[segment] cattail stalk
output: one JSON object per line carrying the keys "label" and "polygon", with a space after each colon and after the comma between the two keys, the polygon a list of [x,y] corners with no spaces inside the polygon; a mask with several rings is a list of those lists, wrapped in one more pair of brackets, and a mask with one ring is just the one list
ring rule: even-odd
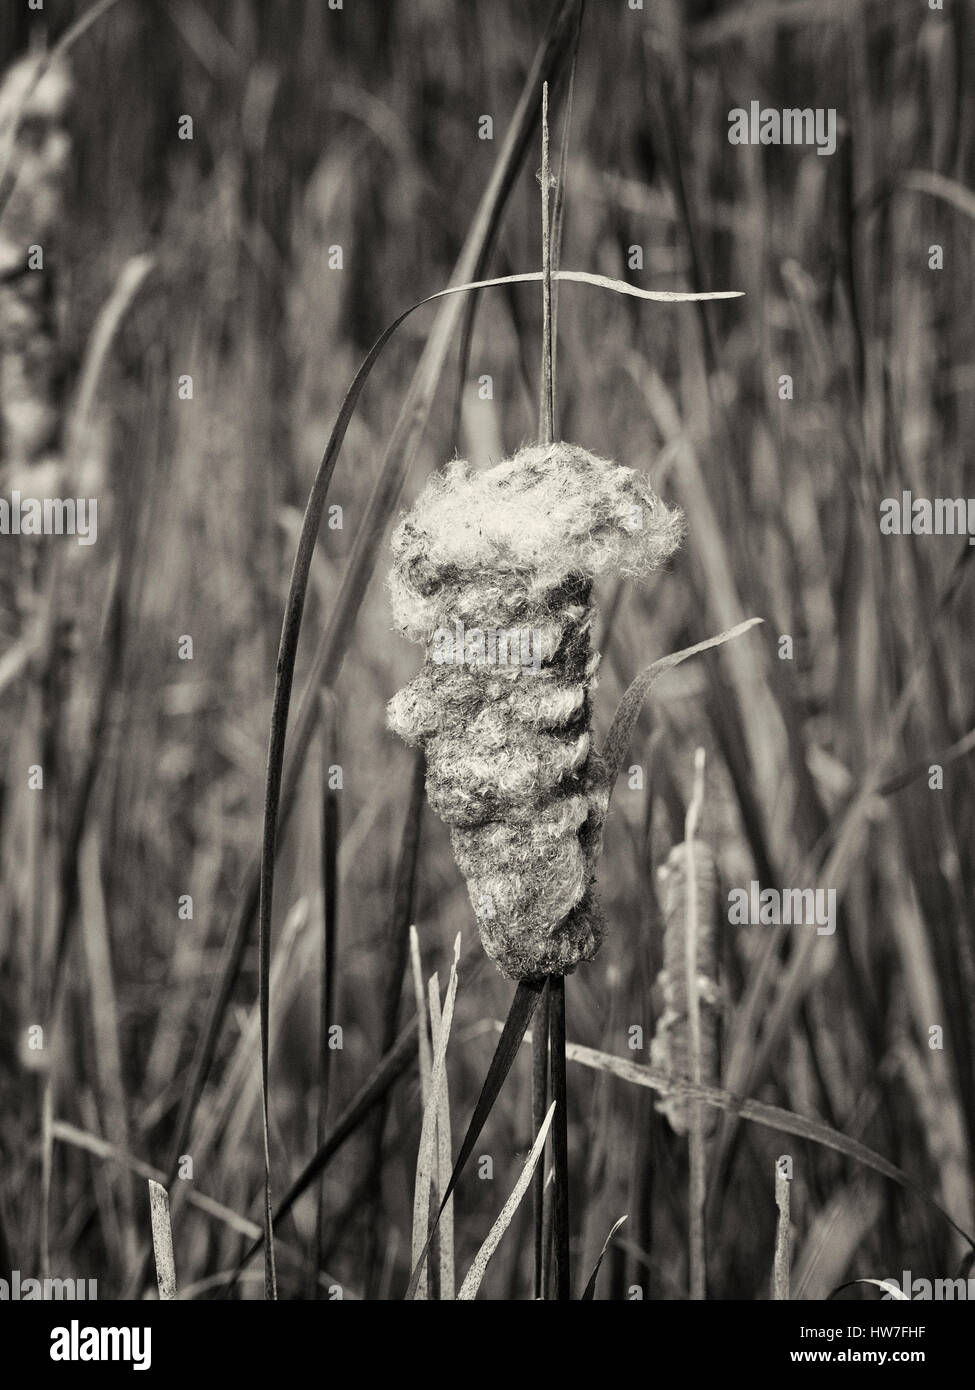
{"label": "cattail stalk", "polygon": [[[699,930],[697,881],[695,859],[695,837],[703,802],[705,753],[703,747],[695,751],[694,787],[685,822],[685,840],[687,852],[685,954],[685,973],[688,1019],[689,1055],[692,1081],[698,1086],[702,1083],[700,1010],[698,984],[698,948]],[[690,1103],[689,1159],[689,1222],[690,1296],[692,1300],[703,1300],[706,1295],[706,1264],[704,1214],[706,1194],[703,1114],[701,1102],[693,1099]]]}

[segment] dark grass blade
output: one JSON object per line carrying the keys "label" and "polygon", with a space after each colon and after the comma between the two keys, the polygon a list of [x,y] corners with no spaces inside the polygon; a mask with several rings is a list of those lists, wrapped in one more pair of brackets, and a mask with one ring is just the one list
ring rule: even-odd
{"label": "dark grass blade", "polygon": [[594,1266],[581,1297],[581,1301],[593,1301],[594,1299],[598,1276],[601,1266],[616,1233],[628,1218],[624,1215],[616,1221],[609,1233]]}
{"label": "dark grass blade", "polygon": [[553,1123],[554,1214],[556,1301],[568,1301],[571,1297],[570,1262],[568,1167],[565,1007],[564,976],[554,975],[549,978],[550,1008],[550,1047],[552,1094],[556,1107]]}
{"label": "dark grass blade", "polygon": [[[415,916],[416,885],[424,802],[425,758],[421,750],[414,754],[410,794],[404,822],[396,868],[392,910],[385,953],[389,964],[384,988],[381,1045],[381,1054],[387,1053],[395,1043],[400,1006],[409,953],[409,930]],[[375,1266],[378,1247],[382,1187],[383,1141],[388,1113],[388,1093],[383,1099],[373,1120],[368,1168],[369,1177],[366,1200],[369,1216],[365,1240],[365,1279],[370,1298],[376,1295],[375,1280],[380,1272]]]}
{"label": "dark grass blade", "polygon": [[[323,934],[320,968],[319,1021],[316,1132],[316,1151],[325,1144],[332,1051],[328,1044],[328,1031],[334,1018],[338,921],[338,857],[340,838],[339,794],[329,786],[329,768],[339,763],[337,706],[333,691],[323,691],[321,866],[323,905]],[[316,1197],[315,1256],[308,1292],[313,1299],[320,1296],[318,1273],[325,1263],[325,1184],[319,1181]]]}
{"label": "dark grass blade", "polygon": [[465,1167],[517,1054],[542,993],[543,980],[519,982],[502,1032],[448,1184],[422,1252],[412,1273],[406,1295],[407,1301],[414,1298],[422,1269],[438,1226],[441,1215]]}
{"label": "dark grass blade", "polygon": [[[550,1010],[549,1003],[549,986],[547,978],[538,1008],[538,1015],[532,1038],[532,1132],[538,1134],[548,1109],[548,1047]],[[543,1298],[544,1280],[544,1255],[545,1164],[541,1161],[533,1177],[534,1269],[534,1296],[536,1300]]]}

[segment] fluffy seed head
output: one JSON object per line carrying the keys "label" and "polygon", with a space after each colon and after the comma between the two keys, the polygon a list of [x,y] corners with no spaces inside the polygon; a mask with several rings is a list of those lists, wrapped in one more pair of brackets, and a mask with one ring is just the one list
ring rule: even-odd
{"label": "fluffy seed head", "polygon": [[466,879],[486,951],[512,979],[567,973],[596,954],[604,924],[592,890],[605,805],[600,758],[591,744],[590,698],[600,657],[591,648],[592,580],[609,570],[642,578],[672,554],[682,535],[682,517],[659,501],[645,476],[567,444],[529,447],[483,473],[458,460],[429,483],[394,532],[390,592],[395,626],[427,649],[423,672],[388,703],[389,724],[406,742],[425,747],[430,804],[450,827],[454,852]]}

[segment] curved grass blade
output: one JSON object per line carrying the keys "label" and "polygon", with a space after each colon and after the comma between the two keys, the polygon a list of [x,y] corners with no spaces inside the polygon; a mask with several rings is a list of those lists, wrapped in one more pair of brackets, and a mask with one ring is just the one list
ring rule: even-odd
{"label": "curved grass blade", "polygon": [[846,1289],[861,1284],[866,1284],[875,1286],[885,1291],[885,1293],[897,1301],[912,1301],[893,1281],[882,1281],[871,1278],[862,1278],[850,1281],[839,1286],[830,1293],[826,1301],[832,1301],[835,1296]]}
{"label": "curved grass blade", "polygon": [[607,1236],[581,1297],[581,1301],[593,1301],[595,1293],[598,1274],[604,1258],[616,1233],[627,1220],[629,1216],[625,1215],[616,1221]]}
{"label": "curved grass blade", "polygon": [[917,169],[905,172],[897,182],[901,188],[924,193],[947,202],[968,217],[975,220],[975,193],[960,183],[934,171]]}
{"label": "curved grass blade", "polygon": [[487,1238],[479,1250],[457,1295],[457,1301],[471,1301],[475,1299],[490,1260],[513,1217],[532,1180],[541,1156],[556,1107],[557,1103],[553,1100],[513,1190],[493,1226]]}
{"label": "curved grass blade", "polygon": [[616,710],[603,750],[605,785],[610,794],[621,767],[643,703],[652,686],[659,677],[692,656],[732,640],[764,620],[760,618],[752,618],[713,637],[664,657],[653,663],[637,676],[625,692]]}

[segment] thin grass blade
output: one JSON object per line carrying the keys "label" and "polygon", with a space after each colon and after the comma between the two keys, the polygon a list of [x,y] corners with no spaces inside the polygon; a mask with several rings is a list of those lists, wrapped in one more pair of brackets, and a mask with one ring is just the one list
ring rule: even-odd
{"label": "thin grass blade", "polygon": [[484,1243],[475,1258],[457,1296],[457,1301],[469,1301],[475,1299],[490,1260],[497,1248],[531,1182],[542,1153],[557,1103],[553,1100],[516,1184]]}
{"label": "thin grass blade", "polygon": [[598,1276],[601,1266],[616,1233],[628,1219],[627,1214],[618,1219],[609,1232],[594,1266],[581,1297],[581,1301],[594,1301]]}

